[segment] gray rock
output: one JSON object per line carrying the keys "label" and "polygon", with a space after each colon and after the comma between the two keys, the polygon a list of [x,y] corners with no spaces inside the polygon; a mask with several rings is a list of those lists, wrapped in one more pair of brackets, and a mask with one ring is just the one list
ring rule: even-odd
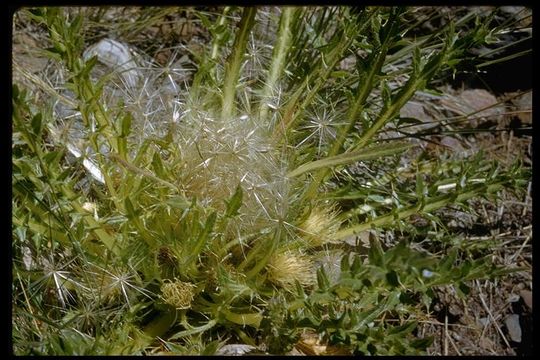
{"label": "gray rock", "polygon": [[508,315],[505,319],[505,324],[508,330],[509,335],[512,341],[520,343],[522,338],[522,331],[520,325],[519,319],[519,315],[515,314],[510,314],[512,315]]}

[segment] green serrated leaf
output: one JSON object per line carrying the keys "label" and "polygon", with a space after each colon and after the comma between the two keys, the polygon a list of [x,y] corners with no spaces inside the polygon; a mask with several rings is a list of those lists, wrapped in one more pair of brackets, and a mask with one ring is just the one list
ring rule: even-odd
{"label": "green serrated leaf", "polygon": [[81,15],[77,15],[72,22],[70,26],[70,30],[71,34],[79,34],[82,26],[83,21],[83,17]]}
{"label": "green serrated leaf", "polygon": [[321,293],[319,292],[314,292],[310,297],[310,301],[314,304],[323,305],[327,305],[332,303],[336,300],[335,299],[333,295],[326,292]]}
{"label": "green serrated leaf", "polygon": [[330,282],[326,274],[326,273],[322,267],[320,267],[317,271],[317,281],[319,289],[326,291],[330,288]]}
{"label": "green serrated leaf", "polygon": [[59,49],[60,48],[54,47],[50,47],[42,50],[43,54],[59,62],[62,62],[63,58],[64,52]]}
{"label": "green serrated leaf", "polygon": [[300,299],[304,299],[306,296],[305,292],[301,284],[298,280],[295,279],[296,296]]}
{"label": "green serrated leaf", "polygon": [[63,156],[64,155],[64,151],[52,151],[47,153],[43,156],[43,159],[46,164],[58,164]]}
{"label": "green serrated leaf", "polygon": [[471,288],[463,282],[459,282],[457,289],[458,295],[463,298],[464,298],[470,294]]}
{"label": "green serrated leaf", "polygon": [[34,134],[37,136],[40,136],[43,128],[42,117],[41,113],[37,113],[32,119],[31,121],[31,125],[33,133]]}
{"label": "green serrated leaf", "polygon": [[238,211],[242,204],[243,196],[243,191],[241,186],[240,183],[237,187],[235,192],[232,197],[228,200],[226,200],[226,205],[227,205],[225,217],[233,217],[237,215],[238,215]]}
{"label": "green serrated leaf", "polygon": [[180,209],[183,210],[190,208],[191,204],[186,198],[179,196],[173,196],[165,201],[166,204],[174,208]]}
{"label": "green serrated leaf", "polygon": [[133,204],[130,199],[129,197],[126,197],[124,201],[124,205],[126,210],[127,216],[130,219],[136,218],[138,215],[135,210]]}
{"label": "green serrated leaf", "polygon": [[[333,291],[340,300],[346,300],[350,299],[354,297],[354,293],[351,289],[347,284],[342,284],[340,281],[340,286],[336,286],[333,290]],[[357,280],[355,280],[355,282],[360,282]]]}
{"label": "green serrated leaf", "polygon": [[131,113],[130,112],[126,112],[121,121],[121,129],[120,136],[125,137],[126,137],[130,134],[132,121],[133,118]]}
{"label": "green serrated leaf", "polygon": [[374,236],[370,236],[370,248],[368,252],[368,258],[370,262],[370,264],[377,266],[384,267],[384,252],[378,239]]}
{"label": "green serrated leaf", "polygon": [[406,336],[406,335],[411,333],[417,326],[417,322],[415,321],[411,321],[399,326],[391,327],[388,332],[389,335],[395,335]]}
{"label": "green serrated leaf", "polygon": [[355,256],[351,267],[351,271],[353,274],[357,274],[361,271],[362,267],[362,262],[359,256]]}
{"label": "green serrated leaf", "polygon": [[390,272],[386,273],[385,277],[389,285],[393,287],[397,287],[400,285],[399,276],[396,271],[392,270]]}
{"label": "green serrated leaf", "polygon": [[165,169],[162,162],[161,157],[157,151],[153,153],[152,165],[154,170],[157,176],[162,179],[166,179],[167,177],[167,173],[166,175]]}
{"label": "green serrated leaf", "polygon": [[127,139],[124,137],[120,137],[119,135],[116,139],[117,141],[118,155],[121,159],[125,159],[124,160],[128,158],[128,150]]}
{"label": "green serrated leaf", "polygon": [[92,70],[97,63],[98,59],[98,56],[94,56],[85,62],[81,69],[81,70],[78,75],[79,76],[84,79],[89,77],[89,75]]}
{"label": "green serrated leaf", "polygon": [[415,339],[410,342],[409,345],[411,347],[418,350],[425,351],[428,347],[432,345],[434,338],[432,337],[428,337],[420,339]]}
{"label": "green serrated leaf", "polygon": [[445,256],[442,260],[438,267],[438,271],[442,273],[444,272],[448,272],[452,268],[457,257],[457,249],[453,247],[450,251],[450,253]]}
{"label": "green serrated leaf", "polygon": [[225,309],[221,309],[222,312],[227,320],[239,325],[246,326],[244,325],[252,326],[258,328],[263,317],[261,313],[244,313],[242,314],[234,313]]}
{"label": "green serrated leaf", "polygon": [[473,263],[469,260],[467,258],[461,266],[461,278],[465,278],[468,276],[470,272],[473,267]]}
{"label": "green serrated leaf", "polygon": [[346,254],[342,256],[340,265],[340,269],[342,273],[347,272],[351,269],[349,258],[350,257],[349,254]]}
{"label": "green serrated leaf", "polygon": [[217,218],[217,214],[214,210],[208,217],[202,230],[199,234],[196,241],[192,246],[189,257],[186,259],[185,264],[186,266],[190,266],[193,261],[195,261],[203,250],[209,239]]}

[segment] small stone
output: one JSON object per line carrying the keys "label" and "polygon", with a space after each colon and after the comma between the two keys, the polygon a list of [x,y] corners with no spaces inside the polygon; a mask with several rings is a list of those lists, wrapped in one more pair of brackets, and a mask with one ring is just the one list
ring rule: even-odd
{"label": "small stone", "polygon": [[450,136],[443,136],[441,139],[440,144],[452,150],[453,151],[457,151],[461,152],[465,151],[463,147],[461,142],[455,138]]}
{"label": "small stone", "polygon": [[520,295],[523,300],[528,308],[532,311],[533,307],[532,292],[528,290],[522,290],[521,292],[520,290]]}
{"label": "small stone", "polygon": [[522,337],[522,333],[519,321],[519,315],[515,314],[510,314],[512,315],[508,315],[505,319],[505,324],[508,330],[509,335],[512,341],[520,343]]}
{"label": "small stone", "polygon": [[33,270],[35,267],[35,263],[32,256],[32,252],[30,248],[23,245],[22,249],[23,257],[22,256],[24,266],[27,271]]}
{"label": "small stone", "polygon": [[225,345],[216,351],[216,355],[231,355],[236,356],[243,355],[252,351],[256,349],[256,347],[250,345],[242,344],[227,344],[229,345]]}
{"label": "small stone", "polygon": [[517,116],[521,121],[522,123],[527,124],[532,124],[532,112],[530,111],[532,108],[532,92],[530,91],[513,100],[513,102],[516,107],[518,111]]}
{"label": "small stone", "polygon": [[478,321],[479,324],[484,327],[488,325],[489,323],[489,319],[486,317],[481,317],[483,318],[479,318]]}
{"label": "small stone", "polygon": [[369,239],[371,233],[369,230],[358,233],[357,235],[359,242],[364,245],[364,246],[369,248],[370,244]]}
{"label": "small stone", "polygon": [[494,95],[483,89],[468,89],[455,96],[447,95],[441,100],[441,104],[447,109],[459,115],[475,114],[469,121],[469,125],[475,129],[478,125],[480,117],[484,117],[492,121],[499,121],[501,114],[503,114],[505,110],[504,105],[499,105],[498,101]]}
{"label": "small stone", "polygon": [[408,101],[400,110],[400,117],[405,118],[411,118],[419,120],[421,122],[417,125],[415,125],[408,128],[408,131],[415,132],[428,129],[429,128],[434,127],[434,123],[436,126],[436,121],[429,115],[425,111],[425,107],[421,102],[413,101]]}
{"label": "small stone", "polygon": [[296,347],[293,347],[293,349],[284,355],[295,356],[306,356],[303,352],[299,351]]}

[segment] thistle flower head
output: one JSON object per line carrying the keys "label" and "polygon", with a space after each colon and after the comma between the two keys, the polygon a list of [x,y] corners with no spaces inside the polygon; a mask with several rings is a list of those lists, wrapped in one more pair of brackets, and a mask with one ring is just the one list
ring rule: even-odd
{"label": "thistle flower head", "polygon": [[306,255],[301,253],[289,251],[275,253],[271,258],[268,265],[268,273],[270,281],[284,288],[291,290],[294,288],[297,280],[302,286],[309,286],[314,284],[316,280],[314,274],[314,265],[310,258]]}
{"label": "thistle flower head", "polygon": [[161,288],[162,293],[161,298],[167,303],[173,306],[178,309],[189,309],[193,300],[195,294],[194,291],[195,285],[175,279],[175,281],[165,280]]}
{"label": "thistle flower head", "polygon": [[338,213],[335,209],[335,205],[328,205],[326,206],[320,206],[313,208],[309,215],[299,226],[302,238],[306,240],[311,247],[315,247],[320,246],[326,243],[330,243],[335,241],[332,237],[338,230],[340,226],[340,222],[337,217]]}

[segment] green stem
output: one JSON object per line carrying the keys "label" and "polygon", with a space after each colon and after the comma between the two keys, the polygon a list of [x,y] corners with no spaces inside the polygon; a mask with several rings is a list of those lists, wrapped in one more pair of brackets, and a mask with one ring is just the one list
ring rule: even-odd
{"label": "green stem", "polygon": [[[328,157],[331,157],[337,154],[341,150],[347,136],[356,123],[359,115],[363,111],[367,98],[373,89],[375,77],[379,74],[382,67],[385,61],[390,44],[388,40],[386,40],[378,51],[374,51],[375,57],[373,66],[369,66],[370,69],[363,81],[363,85],[359,86],[357,93],[356,99],[348,112],[347,117],[349,121],[340,131],[337,138],[329,152]],[[313,179],[305,193],[304,198],[308,199],[313,197],[323,180],[328,176],[330,169],[322,169],[315,174]]]}
{"label": "green stem", "polygon": [[[213,60],[217,60],[219,49],[220,44],[224,35],[224,31],[214,38],[212,45],[212,49],[210,58]],[[218,27],[222,27],[225,25],[229,11],[232,9],[228,6],[224,8],[223,12],[218,21]]]}
{"label": "green stem", "polygon": [[372,126],[365,131],[355,145],[355,149],[365,146],[370,139],[389,121],[394,117],[419,88],[423,87],[425,80],[423,76],[416,78],[413,75],[397,95],[397,99],[389,106],[385,109]]}
{"label": "green stem", "polygon": [[366,101],[374,86],[374,79],[380,72],[385,61],[388,50],[391,44],[387,41],[381,47],[376,53],[377,53],[373,66],[370,66],[370,69],[363,81],[363,85],[359,87],[355,101],[348,112],[347,117],[349,121],[346,126],[342,128],[328,155],[330,156],[336,155],[340,151],[347,136],[356,123],[358,117],[365,107]]}
{"label": "green stem", "polygon": [[109,152],[107,155],[108,158],[121,165],[126,169],[130,171],[148,178],[165,186],[173,190],[175,194],[181,194],[179,187],[169,182],[158,177],[151,172],[147,170],[139,168],[125,160],[118,154],[114,152]]}
{"label": "green stem", "polygon": [[433,199],[422,207],[421,204],[417,204],[401,209],[395,213],[387,214],[357,225],[338,231],[335,236],[336,239],[341,239],[372,228],[373,227],[386,225],[398,220],[406,218],[421,211],[427,213],[432,212],[450,203],[457,203],[465,201],[481,193],[488,193],[496,190],[501,186],[502,181],[488,185],[482,184],[474,187],[458,195],[452,194],[442,195]]}
{"label": "green stem", "polygon": [[249,33],[254,24],[255,16],[257,11],[256,7],[245,7],[240,24],[240,28],[235,40],[232,52],[227,62],[224,83],[222,107],[222,119],[228,119],[234,115],[234,102],[236,94],[236,89],[240,73],[240,69],[244,58]]}
{"label": "green stem", "polygon": [[[369,19],[375,14],[375,10],[365,19],[359,24],[359,19],[351,19],[343,32],[334,34],[334,38],[329,42],[336,41],[338,42],[326,53],[322,51],[320,60],[314,68],[313,76],[307,77],[295,92],[290,101],[285,108],[284,113],[282,126],[277,128],[274,136],[276,137],[284,135],[284,130],[289,130],[301,118],[301,114],[304,112],[308,105],[312,104],[313,100],[321,88],[326,82],[334,70],[339,61],[343,58],[343,54],[350,48],[357,35],[369,24]],[[305,98],[299,102],[302,95],[307,92]],[[316,80],[309,87],[312,78]]]}
{"label": "green stem", "polygon": [[271,97],[275,86],[281,74],[282,74],[288,52],[291,45],[292,35],[291,29],[295,14],[297,9],[293,7],[288,7],[283,10],[280,18],[279,29],[277,36],[277,40],[273,51],[269,74],[264,87],[262,95],[262,100],[259,112],[259,118],[262,123],[267,118],[268,112],[268,101]]}
{"label": "green stem", "polygon": [[221,312],[224,316],[226,320],[243,326],[248,325],[255,327],[259,327],[260,323],[262,319],[262,315],[259,313],[246,313],[240,314],[234,313],[226,309],[222,308]]}
{"label": "green stem", "polygon": [[289,178],[298,176],[306,172],[322,169],[322,171],[329,171],[330,168],[340,165],[344,165],[359,161],[363,161],[380,158],[386,156],[395,154],[406,150],[412,146],[410,143],[402,142],[397,143],[393,142],[372,146],[366,149],[360,151],[344,153],[339,155],[326,157],[322,159],[306,163],[287,174]]}
{"label": "green stem", "polygon": [[152,340],[165,334],[177,320],[178,316],[177,310],[172,307],[173,306],[168,306],[166,310],[162,313],[155,319],[146,326],[143,330]]}
{"label": "green stem", "polygon": [[251,241],[256,238],[263,235],[262,231],[259,232],[240,237],[236,237],[223,245],[222,247],[217,250],[217,257],[221,259],[222,258],[226,256],[229,250],[233,247],[237,245],[245,246],[246,245]]}
{"label": "green stem", "polygon": [[269,244],[261,242],[258,243],[255,248],[252,249],[244,260],[239,266],[240,272],[258,256],[263,252],[262,258],[258,260],[254,266],[246,274],[246,278],[249,279],[253,277],[259,273],[267,264],[270,258],[273,254],[279,243],[281,234],[281,230],[277,229]]}
{"label": "green stem", "polygon": [[[430,78],[436,73],[446,57],[448,49],[446,46],[435,56],[425,65],[423,69],[416,72],[414,70],[409,79],[403,88],[399,92],[390,105],[382,109],[378,118],[372,126],[365,130],[360,138],[350,150],[351,151],[357,150],[365,146],[373,137],[378,131],[398,114],[401,108],[405,105],[418,89],[422,89]],[[329,169],[325,169],[318,173],[304,194],[304,198],[308,199],[314,196],[320,184],[324,179],[328,173]],[[338,149],[336,144],[335,149]]]}
{"label": "green stem", "polygon": [[[182,338],[188,336],[200,333],[208,330],[215,326],[218,322],[214,318],[207,323],[206,324],[199,327],[192,327],[186,330],[180,332],[174,335],[170,338],[170,340],[174,340]],[[188,322],[184,321],[182,322],[186,327],[187,323]]]}

